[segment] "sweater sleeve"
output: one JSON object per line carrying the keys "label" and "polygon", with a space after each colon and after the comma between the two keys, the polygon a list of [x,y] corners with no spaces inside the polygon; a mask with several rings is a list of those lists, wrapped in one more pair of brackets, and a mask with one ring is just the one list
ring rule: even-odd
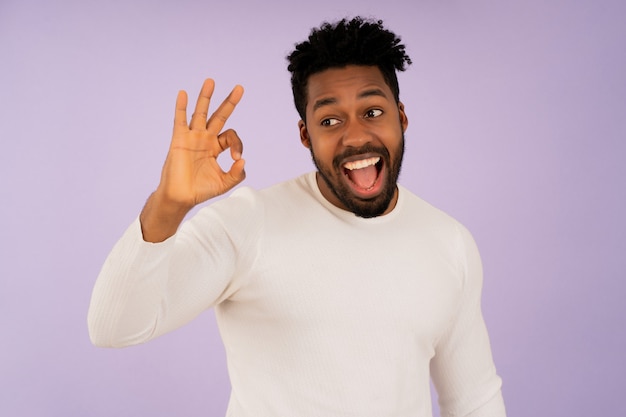
{"label": "sweater sleeve", "polygon": [[506,417],[501,391],[501,379],[496,373],[487,332],[481,311],[482,267],[478,250],[470,233],[463,226],[458,225],[459,235],[458,246],[463,289],[457,312],[445,333],[438,342],[435,355],[431,362],[431,375],[438,394],[441,417]]}
{"label": "sweater sleeve", "polygon": [[182,225],[175,235],[163,242],[154,244],[143,241],[139,219],[134,221],[116,244],[107,258],[95,283],[88,314],[88,327],[91,340],[95,345],[105,347],[122,347],[142,343],[184,325],[203,311],[226,299],[244,284],[248,270],[255,257],[255,244],[261,225],[262,207],[250,189],[243,189],[229,197],[199,211],[193,218]]}

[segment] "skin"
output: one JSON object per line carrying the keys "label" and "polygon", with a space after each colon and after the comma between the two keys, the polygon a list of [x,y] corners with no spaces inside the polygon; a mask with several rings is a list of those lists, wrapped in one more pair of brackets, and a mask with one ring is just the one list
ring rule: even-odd
{"label": "skin", "polygon": [[[351,65],[341,68],[333,68],[309,76],[307,87],[306,124],[302,119],[299,123],[300,137],[303,145],[309,149],[318,168],[317,182],[323,196],[334,205],[363,217],[372,217],[389,213],[396,205],[398,192],[396,183],[403,154],[404,133],[408,125],[408,120],[402,103],[397,103],[380,70],[374,66],[359,66]],[[345,162],[365,159],[369,157],[380,157],[384,163],[380,172],[381,185],[371,192],[360,190],[346,177],[343,166]]]}
{"label": "skin", "polygon": [[[196,205],[225,193],[245,179],[242,141],[233,129],[221,131],[243,95],[243,88],[237,85],[207,121],[209,107],[214,89],[214,80],[206,79],[202,87],[191,120],[187,123],[187,95],[185,91],[180,91],[177,96],[173,132],[168,154],[162,170],[160,182],[156,190],[149,198],[140,215],[143,237],[146,242],[161,242],[174,234],[187,213]],[[223,171],[217,161],[217,157],[228,148],[233,162],[228,171]]]}

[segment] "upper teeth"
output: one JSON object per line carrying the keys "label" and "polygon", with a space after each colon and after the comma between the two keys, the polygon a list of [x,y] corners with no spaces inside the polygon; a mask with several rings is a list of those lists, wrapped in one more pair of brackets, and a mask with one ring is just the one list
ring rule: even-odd
{"label": "upper teeth", "polygon": [[373,158],[369,158],[345,163],[343,167],[349,170],[361,169],[369,166],[374,165],[379,162],[380,158],[381,157],[371,157]]}

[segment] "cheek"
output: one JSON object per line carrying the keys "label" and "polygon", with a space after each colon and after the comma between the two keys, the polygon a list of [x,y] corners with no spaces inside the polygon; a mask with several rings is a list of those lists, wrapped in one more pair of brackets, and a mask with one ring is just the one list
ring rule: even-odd
{"label": "cheek", "polygon": [[310,150],[318,165],[322,165],[328,169],[332,168],[333,160],[336,155],[334,147],[322,140],[312,141]]}
{"label": "cheek", "polygon": [[311,135],[309,141],[311,149],[320,157],[324,155],[328,156],[329,154],[333,154],[335,147],[335,142],[330,137],[319,135]]}
{"label": "cheek", "polygon": [[324,163],[327,163],[328,159],[332,159],[332,152],[330,151],[328,146],[318,142],[312,142],[311,146],[311,150],[315,155],[315,157],[319,160]]}
{"label": "cheek", "polygon": [[397,148],[402,141],[404,133],[401,125],[399,124],[388,128],[385,136],[386,140],[387,147],[393,148]]}

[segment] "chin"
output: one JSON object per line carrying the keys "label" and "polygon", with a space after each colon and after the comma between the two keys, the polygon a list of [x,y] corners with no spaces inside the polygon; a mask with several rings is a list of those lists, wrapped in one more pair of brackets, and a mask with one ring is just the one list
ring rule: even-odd
{"label": "chin", "polygon": [[350,194],[350,192],[345,193],[337,192],[338,190],[331,188],[337,197],[346,208],[357,216],[364,218],[370,218],[377,217],[384,214],[388,210],[396,192],[396,184],[391,184],[387,183],[381,193],[377,196],[370,199],[362,199]]}

